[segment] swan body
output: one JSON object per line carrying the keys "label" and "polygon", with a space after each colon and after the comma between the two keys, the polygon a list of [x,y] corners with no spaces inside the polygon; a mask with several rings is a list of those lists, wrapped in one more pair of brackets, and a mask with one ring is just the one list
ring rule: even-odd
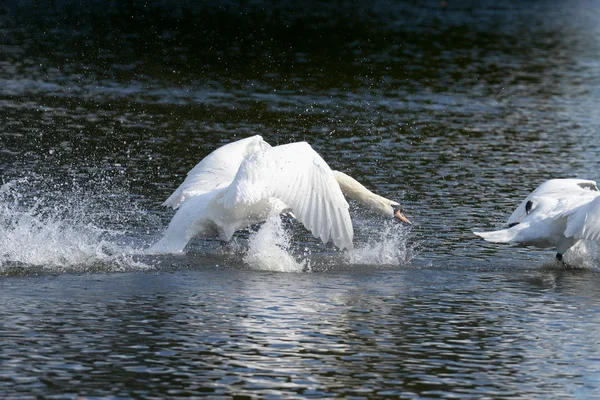
{"label": "swan body", "polygon": [[508,228],[489,232],[473,232],[478,236],[490,242],[530,245],[543,248],[556,248],[558,261],[562,261],[564,253],[581,240],[600,240],[600,193],[595,182],[590,180],[574,179],[553,179],[543,183],[525,198],[508,219]]}
{"label": "swan body", "polygon": [[162,238],[147,251],[151,253],[181,253],[192,238],[216,236],[228,242],[236,231],[266,220],[271,214],[289,212],[315,236],[325,243],[330,240],[340,249],[352,249],[353,229],[345,194],[381,214],[410,223],[399,209],[399,203],[384,198],[371,192],[351,177],[338,171],[332,171],[325,161],[305,141],[272,147],[258,135],[224,145],[207,156],[190,171],[184,181],[163,204],[177,210]]}

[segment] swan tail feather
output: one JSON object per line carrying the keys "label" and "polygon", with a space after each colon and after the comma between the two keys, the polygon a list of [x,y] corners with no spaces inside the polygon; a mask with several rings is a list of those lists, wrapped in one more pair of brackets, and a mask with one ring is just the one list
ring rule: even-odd
{"label": "swan tail feather", "polygon": [[510,228],[506,229],[502,229],[496,231],[482,232],[473,231],[474,234],[480,237],[489,242],[496,243],[511,243],[516,236],[516,232]]}
{"label": "swan tail feather", "polygon": [[203,221],[196,218],[194,212],[198,206],[198,201],[191,201],[183,204],[181,208],[176,212],[162,238],[156,243],[145,251],[150,254],[162,254],[179,253],[183,252],[191,238],[197,235],[203,231]]}
{"label": "swan tail feather", "polygon": [[162,206],[169,207],[175,209],[177,209],[179,206],[184,200],[185,199],[183,195],[181,190],[177,189],[164,203],[163,201]]}
{"label": "swan tail feather", "polygon": [[189,240],[180,240],[177,238],[169,237],[165,236],[156,243],[146,250],[145,253],[150,254],[174,254],[183,252]]}

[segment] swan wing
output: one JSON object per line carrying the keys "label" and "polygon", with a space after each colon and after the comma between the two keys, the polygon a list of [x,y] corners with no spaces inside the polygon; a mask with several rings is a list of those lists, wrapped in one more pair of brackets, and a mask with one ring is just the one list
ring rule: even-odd
{"label": "swan wing", "polygon": [[553,199],[560,204],[560,207],[554,209],[553,213],[557,215],[569,210],[579,205],[579,202],[586,202],[590,199],[598,195],[598,189],[595,181],[579,179],[553,179],[545,182],[540,185],[530,194],[526,198],[515,210],[506,222],[510,225],[520,221],[527,215],[526,206],[529,201],[535,201],[536,198],[546,198],[551,204]]}
{"label": "swan wing", "polygon": [[567,223],[565,231],[565,237],[573,237],[577,239],[590,240],[600,240],[600,196],[597,196],[596,198],[580,206],[570,213],[567,218]]}
{"label": "swan wing", "polygon": [[308,143],[299,142],[274,147],[255,153],[246,158],[240,167],[238,172],[222,199],[225,208],[234,208],[241,204],[248,205],[255,204],[263,200],[276,198],[290,208],[294,215],[314,236],[320,238],[325,244],[330,238],[339,249],[352,248],[353,230],[347,202],[329,166]]}
{"label": "swan wing", "polygon": [[257,151],[263,150],[271,147],[268,143],[263,140],[261,136],[257,135],[227,144],[215,150],[198,163],[193,169],[189,171],[185,180],[162,205],[174,208],[178,208],[186,199],[206,193],[229,184],[234,178],[240,166],[245,158]]}

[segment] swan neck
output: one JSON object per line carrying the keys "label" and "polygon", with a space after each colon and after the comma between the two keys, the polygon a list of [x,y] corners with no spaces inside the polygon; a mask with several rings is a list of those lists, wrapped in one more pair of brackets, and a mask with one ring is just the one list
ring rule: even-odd
{"label": "swan neck", "polygon": [[378,195],[372,192],[355,179],[339,171],[333,171],[335,178],[338,183],[343,194],[351,199],[356,201],[368,207],[381,214],[388,216],[393,216],[393,210],[392,205],[399,205],[397,203]]}
{"label": "swan neck", "polygon": [[360,183],[353,178],[343,173],[338,171],[334,171],[334,176],[340,187],[340,188],[345,195],[352,199],[363,203],[366,201],[366,197],[370,194],[374,194]]}

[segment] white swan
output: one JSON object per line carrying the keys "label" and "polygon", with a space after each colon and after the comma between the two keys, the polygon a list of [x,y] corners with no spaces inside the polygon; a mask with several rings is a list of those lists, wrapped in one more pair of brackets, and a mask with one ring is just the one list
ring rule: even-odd
{"label": "white swan", "polygon": [[489,242],[531,245],[544,248],[551,247],[557,250],[556,259],[562,261],[564,253],[581,240],[600,240],[600,193],[594,181],[577,179],[553,179],[545,182],[535,189],[517,208],[508,220],[508,228],[490,232],[473,232],[477,235]]}
{"label": "white swan", "polygon": [[342,193],[381,214],[410,223],[402,213],[398,203],[372,193],[351,177],[338,171],[332,171],[325,161],[305,141],[272,147],[258,135],[224,145],[211,153],[191,170],[179,188],[163,204],[178,210],[172,219],[163,237],[149,249],[148,253],[177,253],[182,251],[193,237],[219,236],[220,240],[229,241],[236,231],[265,220],[273,213],[289,212],[319,239],[326,243],[331,239],[339,249],[352,249],[353,230],[346,199]]}

